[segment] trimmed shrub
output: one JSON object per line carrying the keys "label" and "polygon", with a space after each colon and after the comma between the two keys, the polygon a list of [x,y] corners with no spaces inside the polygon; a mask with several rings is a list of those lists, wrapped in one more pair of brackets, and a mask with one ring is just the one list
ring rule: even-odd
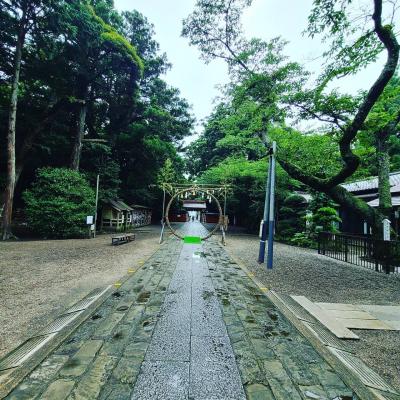
{"label": "trimmed shrub", "polygon": [[316,248],[317,247],[317,243],[311,238],[307,232],[300,232],[302,233],[297,233],[293,235],[293,236],[289,241],[290,244],[302,247]]}
{"label": "trimmed shrub", "polygon": [[26,213],[30,227],[35,233],[43,237],[62,238],[81,237],[86,234],[87,230],[86,225],[86,216],[94,214],[95,202],[95,195],[84,176],[80,173],[69,169],[57,168],[42,168],[37,171],[36,179],[31,188],[24,192],[23,197],[26,204]]}
{"label": "trimmed shrub", "polygon": [[338,212],[332,207],[320,207],[316,212],[312,214],[311,219],[311,228],[312,232],[316,233],[318,231],[317,227],[320,227],[320,230],[334,233],[338,232],[336,226],[342,219],[338,216]]}
{"label": "trimmed shrub", "polygon": [[304,231],[306,226],[305,221],[306,211],[307,207],[307,203],[305,199],[301,196],[296,194],[292,194],[285,199],[282,206],[279,210],[279,215],[277,227],[277,231],[279,235],[283,240],[287,240],[297,233],[300,233]]}

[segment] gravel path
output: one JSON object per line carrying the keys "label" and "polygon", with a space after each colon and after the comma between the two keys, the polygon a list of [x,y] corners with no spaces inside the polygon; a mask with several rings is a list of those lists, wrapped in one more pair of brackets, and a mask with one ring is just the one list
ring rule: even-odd
{"label": "gravel path", "polygon": [[[242,261],[267,287],[278,292],[293,295],[303,295],[316,302],[329,302],[384,305],[400,305],[400,276],[388,276],[348,264],[317,254],[315,250],[304,249],[277,243],[275,247],[274,267],[273,271],[268,271],[257,263],[259,240],[256,236],[227,236],[227,250]],[[378,372],[400,391],[400,331],[377,331],[357,330],[360,340],[350,342],[359,357]]]}
{"label": "gravel path", "polygon": [[112,284],[127,273],[128,268],[137,267],[139,261],[144,260],[158,248],[159,227],[153,226],[139,228],[135,242],[117,246],[111,246],[111,235],[102,235],[90,240],[55,240],[0,243],[0,358],[29,336],[29,332],[36,331],[50,322],[62,311],[95,288]]}

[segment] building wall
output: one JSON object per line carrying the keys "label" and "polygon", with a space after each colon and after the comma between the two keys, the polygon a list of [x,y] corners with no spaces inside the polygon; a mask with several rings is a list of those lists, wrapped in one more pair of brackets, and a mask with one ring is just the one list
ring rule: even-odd
{"label": "building wall", "polygon": [[[340,209],[339,211],[339,215],[342,220],[339,228],[341,232],[359,235],[364,235],[364,220],[357,215],[346,210]],[[399,219],[395,215],[395,211],[399,208],[393,208],[390,218],[392,227],[396,234],[400,234],[400,223]],[[367,226],[367,232],[369,233],[371,227]]]}
{"label": "building wall", "polygon": [[205,222],[207,223],[211,223],[215,224],[219,222],[219,214],[206,214],[205,217]]}
{"label": "building wall", "polygon": [[135,226],[142,226],[151,224],[152,212],[151,210],[143,209],[135,209],[131,212],[132,218],[132,225]]}
{"label": "building wall", "polygon": [[342,221],[339,228],[341,232],[345,233],[356,234],[364,234],[364,222],[362,218],[355,214],[346,210],[340,209],[339,211],[339,215],[342,220]]}
{"label": "building wall", "polygon": [[187,222],[188,220],[188,215],[187,213],[184,213],[180,214],[170,214],[168,217],[170,222]]}

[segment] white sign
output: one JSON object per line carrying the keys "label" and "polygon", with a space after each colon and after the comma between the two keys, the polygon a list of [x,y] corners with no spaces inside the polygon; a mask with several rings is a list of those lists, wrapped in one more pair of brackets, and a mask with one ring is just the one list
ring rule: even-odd
{"label": "white sign", "polygon": [[261,220],[259,231],[259,236],[260,240],[262,238],[262,234],[264,222],[264,220]]}
{"label": "white sign", "polygon": [[86,219],[86,224],[88,225],[92,225],[94,221],[94,217],[92,216],[87,216]]}
{"label": "white sign", "polygon": [[382,221],[383,225],[383,240],[388,241],[390,241],[390,221],[389,219],[385,219]]}

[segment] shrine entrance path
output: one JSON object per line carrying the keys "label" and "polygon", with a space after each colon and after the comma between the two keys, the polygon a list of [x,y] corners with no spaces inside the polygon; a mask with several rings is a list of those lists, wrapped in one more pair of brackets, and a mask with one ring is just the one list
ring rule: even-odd
{"label": "shrine entrance path", "polygon": [[[238,265],[234,263],[216,241],[211,240],[200,244],[186,244],[171,237],[150,259],[97,309],[75,332],[44,360],[8,395],[6,399],[133,399],[137,400],[154,399],[228,400],[245,399],[331,399],[351,396],[352,392],[307,341],[275,307]],[[198,222],[183,224],[181,231],[186,236],[203,236],[205,228]]]}

